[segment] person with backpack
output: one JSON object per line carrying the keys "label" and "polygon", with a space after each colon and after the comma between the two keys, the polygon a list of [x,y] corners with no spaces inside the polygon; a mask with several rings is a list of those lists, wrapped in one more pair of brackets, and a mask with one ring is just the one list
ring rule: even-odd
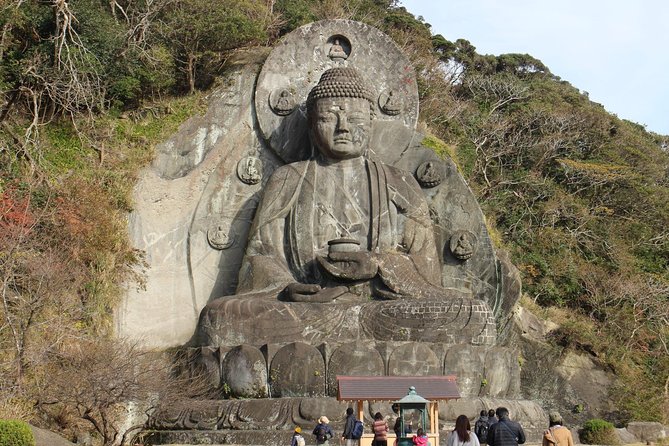
{"label": "person with backpack", "polygon": [[489,431],[491,426],[497,422],[497,420],[494,409],[489,409],[488,412],[488,431]]}
{"label": "person with backpack", "polygon": [[294,433],[291,440],[291,446],[305,446],[306,443],[304,438],[301,434],[301,426],[300,428],[299,426],[295,428]]}
{"label": "person with backpack", "polygon": [[346,411],[346,418],[344,428],[342,435],[342,440],[345,440],[345,446],[358,446],[360,438],[361,438],[363,429],[362,422],[355,418],[353,408],[349,407]]}
{"label": "person with backpack", "polygon": [[318,423],[312,432],[316,439],[316,445],[329,445],[329,439],[334,438],[334,433],[329,425],[329,420],[326,416],[322,416],[318,419]]}
{"label": "person with backpack", "polygon": [[475,427],[474,432],[477,437],[481,443],[485,443],[487,440],[487,436],[489,425],[489,419],[488,414],[486,410],[481,410],[479,419],[475,423]]}

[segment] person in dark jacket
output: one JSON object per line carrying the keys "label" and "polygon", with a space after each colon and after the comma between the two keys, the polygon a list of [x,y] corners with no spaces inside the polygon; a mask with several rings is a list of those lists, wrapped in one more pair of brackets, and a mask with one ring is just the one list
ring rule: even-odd
{"label": "person in dark jacket", "polygon": [[525,434],[520,424],[509,419],[509,410],[503,407],[498,407],[495,413],[499,421],[490,426],[488,430],[487,443],[490,446],[517,446],[520,444],[524,444],[526,440]]}
{"label": "person in dark jacket", "polygon": [[353,439],[352,433],[355,426],[356,419],[354,415],[354,410],[349,407],[346,411],[346,418],[344,428],[342,435],[342,440],[345,440],[345,446],[358,446],[360,440],[356,439]]}
{"label": "person in dark jacket", "polygon": [[329,420],[326,416],[322,416],[318,419],[318,423],[314,429],[312,433],[316,438],[316,445],[323,445],[327,446],[329,443],[329,439],[334,438],[334,433],[329,425]]}
{"label": "person in dark jacket", "polygon": [[[495,416],[495,410],[493,409],[489,409],[488,412],[488,429],[493,424],[497,422],[497,418]],[[485,438],[481,441],[485,442],[486,439]]]}
{"label": "person in dark jacket", "polygon": [[474,430],[475,434],[481,443],[485,443],[487,438],[487,434],[489,426],[488,413],[486,410],[481,410],[480,413],[479,419],[475,422],[475,426]]}

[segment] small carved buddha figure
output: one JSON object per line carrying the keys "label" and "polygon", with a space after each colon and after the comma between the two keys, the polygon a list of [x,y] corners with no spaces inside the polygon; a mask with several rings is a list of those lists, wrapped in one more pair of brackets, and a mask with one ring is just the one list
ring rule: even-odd
{"label": "small carved buddha figure", "polygon": [[284,116],[290,114],[294,108],[294,104],[293,104],[290,92],[286,90],[282,90],[278,98],[274,107],[274,111],[278,114]]}
{"label": "small carved buddha figure", "polygon": [[[399,336],[396,329],[373,328],[373,322],[383,310],[397,324],[403,323],[424,328],[407,339],[450,339],[462,333],[472,340],[483,333],[485,343],[494,338],[494,321],[486,304],[471,297],[468,291],[441,287],[441,265],[426,199],[413,175],[368,157],[375,96],[354,68],[337,67],[326,71],[307,97],[307,114],[313,154],[310,159],[281,166],[269,177],[255,215],[240,273],[236,295],[215,299],[203,309],[200,319],[199,337],[206,346],[234,342],[267,342],[271,332],[271,341],[305,339],[314,342],[333,336],[338,339],[365,336],[393,340]],[[440,313],[416,326],[419,302],[425,302],[425,308],[441,307]],[[359,325],[354,325],[346,308],[362,304]],[[412,299],[416,304],[394,308],[391,301]],[[321,307],[326,301],[337,304],[324,313]],[[465,326],[474,327],[469,331],[462,331]],[[331,331],[335,325],[342,331]]]}
{"label": "small carved buddha figure", "polygon": [[389,115],[393,116],[398,115],[401,111],[401,104],[396,96],[393,91],[390,91],[385,102],[382,107],[383,112]]}
{"label": "small carved buddha figure", "polygon": [[343,48],[337,38],[334,43],[331,47],[328,55],[332,60],[337,61],[342,61],[347,59],[348,55]]}

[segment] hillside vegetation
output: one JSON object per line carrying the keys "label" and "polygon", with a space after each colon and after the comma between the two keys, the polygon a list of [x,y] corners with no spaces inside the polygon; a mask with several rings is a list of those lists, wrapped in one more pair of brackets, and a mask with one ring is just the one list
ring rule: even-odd
{"label": "hillside vegetation", "polygon": [[[368,23],[389,34],[411,59],[418,75],[422,126],[441,155],[453,157],[478,197],[498,246],[509,251],[522,274],[524,291],[545,316],[561,324],[552,341],[561,346],[594,355],[620,377],[611,396],[620,410],[619,419],[669,422],[669,137],[646,131],[643,127],[610,114],[535,58],[527,54],[481,55],[467,40],[450,41],[431,32],[429,25],[390,0],[136,0],[8,0],[0,6],[0,363],[0,418],[42,419],[68,432],[91,427],[105,445],[120,441],[122,433],[116,421],[126,399],[156,392],[146,380],[132,374],[128,362],[142,357],[141,351],[110,338],[112,315],[124,282],[141,286],[142,253],[134,251],[127,240],[125,216],[132,208],[130,193],[139,169],[150,161],[153,147],[203,106],[202,92],[212,87],[231,53],[246,46],[267,46],[303,23],[329,18],[347,18]],[[95,381],[99,386],[72,386],[72,382]]]}

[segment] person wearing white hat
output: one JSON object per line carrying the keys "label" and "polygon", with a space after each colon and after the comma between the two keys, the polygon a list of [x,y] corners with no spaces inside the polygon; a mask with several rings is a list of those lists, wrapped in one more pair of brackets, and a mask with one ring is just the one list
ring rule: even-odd
{"label": "person wearing white hat", "polygon": [[334,437],[334,433],[329,425],[329,420],[326,416],[322,416],[318,419],[318,423],[314,429],[312,433],[316,438],[316,445],[329,445],[328,440]]}

